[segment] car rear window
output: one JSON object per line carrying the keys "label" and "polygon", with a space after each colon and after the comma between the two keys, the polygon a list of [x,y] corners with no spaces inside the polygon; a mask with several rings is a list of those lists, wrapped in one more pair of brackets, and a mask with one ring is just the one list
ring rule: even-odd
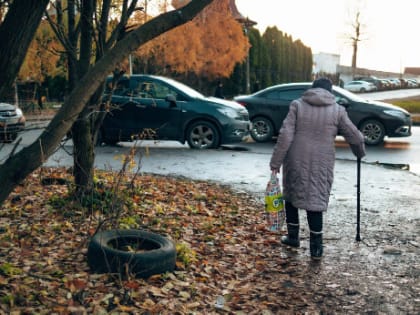
{"label": "car rear window", "polygon": [[[120,79],[117,84],[113,93],[115,95],[127,95],[127,94],[129,90],[129,80],[124,78],[122,79]],[[105,94],[107,94],[111,93],[112,87],[112,79],[108,79],[106,85],[105,90]]]}
{"label": "car rear window", "polygon": [[267,91],[264,95],[267,99],[273,99],[278,100],[278,99],[286,101],[290,101],[290,102],[298,98],[300,98],[306,89],[302,88],[298,89],[278,90]]}

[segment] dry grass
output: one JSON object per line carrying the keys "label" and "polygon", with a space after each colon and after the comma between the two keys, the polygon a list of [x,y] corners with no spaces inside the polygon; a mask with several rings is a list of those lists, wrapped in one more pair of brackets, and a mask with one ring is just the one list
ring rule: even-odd
{"label": "dry grass", "polygon": [[384,102],[391,103],[397,106],[401,107],[405,109],[412,114],[412,118],[413,124],[418,125],[420,125],[420,95],[416,96],[413,96],[405,98],[394,99],[384,100]]}
{"label": "dry grass", "polygon": [[420,114],[420,95],[416,96],[415,96],[404,98],[394,99],[384,100],[384,102],[391,103],[393,104],[401,107],[413,114]]}

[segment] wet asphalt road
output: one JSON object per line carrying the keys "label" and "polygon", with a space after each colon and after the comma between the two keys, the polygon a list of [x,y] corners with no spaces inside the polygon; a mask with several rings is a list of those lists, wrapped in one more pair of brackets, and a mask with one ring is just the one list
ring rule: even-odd
{"label": "wet asphalt road", "polygon": [[[186,145],[171,141],[154,142],[150,141],[145,141],[135,144],[140,147],[141,165],[141,171],[162,174],[171,174],[189,177],[195,179],[213,180],[228,183],[237,183],[257,182],[263,186],[265,181],[255,181],[259,178],[265,179],[271,153],[275,142],[265,143],[245,142],[234,145],[225,145],[223,149],[202,151],[192,150]],[[420,127],[412,127],[412,137],[402,138],[386,138],[383,145],[367,147],[367,154],[362,161],[366,164],[379,164],[407,169],[411,172],[420,176],[420,133]],[[121,162],[115,159],[116,156],[126,153],[133,143],[121,143],[116,146],[96,147],[96,167],[118,170],[121,166]],[[61,149],[47,160],[46,166],[71,166],[73,162],[68,152],[72,151],[70,140],[65,145],[65,150]],[[337,137],[336,144],[336,156],[338,160],[350,160],[354,162],[355,158],[342,138]],[[42,130],[32,130],[23,133],[21,145],[25,146],[35,140]],[[12,148],[13,144],[6,144],[0,151],[0,163]],[[142,150],[148,150],[148,154],[141,154]]]}

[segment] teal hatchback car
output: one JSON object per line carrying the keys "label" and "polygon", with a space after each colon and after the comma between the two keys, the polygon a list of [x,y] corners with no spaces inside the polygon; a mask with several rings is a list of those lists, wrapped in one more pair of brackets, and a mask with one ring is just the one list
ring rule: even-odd
{"label": "teal hatchback car", "polygon": [[122,77],[112,92],[111,87],[112,77],[108,78],[104,98],[111,97],[111,107],[105,118],[100,131],[100,142],[108,144],[115,144],[121,141],[131,141],[135,139],[146,139],[151,138],[161,140],[175,140],[183,143],[187,142],[190,147],[196,149],[216,148],[224,144],[240,142],[249,135],[251,125],[247,109],[236,102],[212,97],[206,97],[197,91],[175,80],[166,77],[150,75],[132,75]]}

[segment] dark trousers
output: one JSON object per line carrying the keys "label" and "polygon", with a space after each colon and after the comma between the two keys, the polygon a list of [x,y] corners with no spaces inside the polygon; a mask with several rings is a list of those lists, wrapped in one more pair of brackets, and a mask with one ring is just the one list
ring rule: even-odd
{"label": "dark trousers", "polygon": [[[312,232],[322,232],[323,226],[323,219],[322,212],[318,212],[310,211],[307,210],[307,218],[309,227]],[[297,225],[299,224],[299,221],[298,208],[294,207],[290,202],[286,201],[285,203],[286,217],[286,221],[288,224]]]}

